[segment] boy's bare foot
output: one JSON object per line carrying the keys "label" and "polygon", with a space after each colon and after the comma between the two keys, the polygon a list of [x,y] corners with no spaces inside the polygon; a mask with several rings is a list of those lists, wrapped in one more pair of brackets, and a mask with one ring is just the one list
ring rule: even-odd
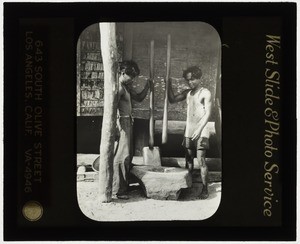
{"label": "boy's bare foot", "polygon": [[124,194],[120,195],[114,194],[112,197],[112,199],[116,200],[119,199],[124,200],[128,200],[129,199],[128,195]]}

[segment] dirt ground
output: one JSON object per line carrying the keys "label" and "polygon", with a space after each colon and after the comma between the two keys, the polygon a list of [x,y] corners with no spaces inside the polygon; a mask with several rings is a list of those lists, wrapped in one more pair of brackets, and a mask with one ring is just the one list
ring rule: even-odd
{"label": "dirt ground", "polygon": [[79,181],[77,184],[77,192],[78,202],[82,212],[89,218],[98,221],[139,221],[174,220],[203,220],[212,216],[218,208],[221,198],[221,182],[210,183],[208,187],[210,195],[208,199],[204,200],[197,199],[202,188],[202,184],[198,182],[193,183],[192,187],[188,189],[183,189],[177,201],[171,200],[161,200],[147,199],[138,183],[131,184],[129,188],[129,200],[113,200],[109,203],[100,203],[98,200],[98,182],[89,182]]}

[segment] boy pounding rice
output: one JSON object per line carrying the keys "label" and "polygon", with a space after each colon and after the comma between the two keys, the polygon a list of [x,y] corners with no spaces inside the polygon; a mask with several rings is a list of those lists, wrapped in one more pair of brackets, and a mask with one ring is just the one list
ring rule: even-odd
{"label": "boy pounding rice", "polygon": [[208,169],[206,163],[205,156],[206,158],[206,151],[209,147],[209,132],[206,125],[211,114],[212,106],[212,102],[211,93],[208,89],[204,88],[201,78],[202,72],[200,68],[193,65],[183,72],[183,76],[191,88],[183,91],[180,94],[174,95],[172,88],[171,80],[170,79],[169,86],[168,98],[171,103],[187,100],[187,115],[185,132],[182,145],[185,149],[186,166],[191,174],[194,166],[193,163],[194,156],[196,151],[197,159],[200,165],[200,170],[203,187],[200,195],[200,199],[205,199],[209,196],[207,184]]}
{"label": "boy pounding rice", "polygon": [[114,162],[113,185],[112,189],[113,199],[128,199],[127,191],[128,185],[128,179],[130,164],[133,156],[132,149],[132,128],[133,124],[132,109],[132,99],[140,102],[146,97],[149,86],[149,79],[143,89],[139,94],[130,87],[135,77],[138,76],[140,71],[137,64],[133,61],[124,61],[120,64],[119,81],[118,103],[117,110],[117,117],[118,115],[117,124],[117,145],[115,151]]}

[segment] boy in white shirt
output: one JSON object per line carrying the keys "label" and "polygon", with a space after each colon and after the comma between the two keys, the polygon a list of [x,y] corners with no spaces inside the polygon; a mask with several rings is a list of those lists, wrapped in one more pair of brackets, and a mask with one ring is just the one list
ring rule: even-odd
{"label": "boy in white shirt", "polygon": [[192,66],[183,72],[183,76],[188,82],[191,89],[185,90],[179,94],[174,95],[172,88],[171,79],[169,82],[168,98],[171,103],[187,100],[187,117],[184,138],[182,145],[185,149],[186,166],[192,174],[193,168],[193,161],[195,153],[196,152],[197,159],[200,165],[200,170],[203,187],[200,195],[200,199],[205,199],[209,196],[207,184],[208,169],[206,163],[205,156],[206,158],[206,151],[209,147],[209,132],[206,126],[211,114],[212,106],[212,102],[211,93],[208,89],[204,88],[201,78],[202,76],[202,72],[200,68],[196,66]]}

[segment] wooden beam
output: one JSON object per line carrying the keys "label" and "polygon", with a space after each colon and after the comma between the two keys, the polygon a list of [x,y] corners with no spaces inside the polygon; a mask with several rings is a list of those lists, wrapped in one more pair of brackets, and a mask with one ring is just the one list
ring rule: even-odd
{"label": "wooden beam", "polygon": [[[184,168],[185,166],[185,158],[175,157],[162,157],[161,160],[162,166],[171,167],[179,167]],[[77,165],[78,167],[82,165],[87,166],[90,168],[93,163],[99,156],[98,154],[77,154]],[[206,158],[206,162],[210,171],[222,171],[222,165],[221,158]],[[143,157],[141,156],[134,156],[132,162],[133,165],[143,165]],[[194,168],[196,169],[200,169],[199,165],[196,158],[194,160]]]}
{"label": "wooden beam", "polygon": [[[206,161],[209,172],[208,175],[208,182],[220,182],[222,179],[222,163],[220,158],[207,158]],[[79,167],[83,165],[88,169],[92,168],[93,163],[99,155],[97,154],[77,154],[77,166]],[[161,162],[162,166],[169,167],[176,167],[185,168],[185,158],[169,157],[162,157]],[[85,172],[81,174],[77,172],[77,181],[98,181],[99,176],[97,172]],[[199,172],[200,167],[196,159],[194,159],[194,172],[196,173],[194,176],[193,182],[202,182],[200,175],[200,170]],[[144,165],[142,156],[134,156],[132,162],[133,165],[139,166]],[[134,177],[130,177],[129,180],[132,184],[137,182]]]}
{"label": "wooden beam", "polygon": [[[185,158],[173,157],[163,157],[162,156],[161,161],[162,166],[171,167],[178,167],[185,168]],[[222,171],[222,166],[221,159],[219,158],[206,158],[206,160],[207,166],[209,171]],[[135,156],[134,158],[133,156],[132,164],[135,165],[144,165],[143,159],[144,158]],[[198,162],[196,158],[194,158],[194,169],[200,169],[200,167]]]}
{"label": "wooden beam", "polygon": [[116,42],[116,23],[100,23],[101,50],[104,70],[104,105],[102,129],[101,137],[100,154],[99,181],[99,198],[100,202],[110,202],[112,197],[113,166],[114,154],[114,144],[116,123],[117,107],[117,100],[118,88],[117,75],[118,59],[117,54],[118,52]]}
{"label": "wooden beam", "polygon": [[92,165],[95,160],[99,157],[99,154],[77,154],[77,165],[78,167],[82,165],[84,166],[91,165]]}
{"label": "wooden beam", "polygon": [[[85,172],[83,173],[77,173],[77,181],[97,181],[99,180],[99,176],[98,172]],[[214,182],[221,182],[222,180],[222,172],[218,171],[209,171],[208,174],[208,181],[209,183]],[[193,177],[193,183],[201,183],[202,181],[199,171],[197,175],[197,169],[194,169],[194,172],[196,172]],[[135,178],[137,177],[129,177],[129,183],[131,184],[135,184],[140,182]]]}
{"label": "wooden beam", "polygon": [[[184,135],[184,134],[186,123],[185,121],[176,121],[174,120],[170,121],[169,119],[168,124],[168,133],[171,134],[175,134]],[[156,120],[155,123],[155,133],[160,134],[158,133],[162,133],[163,123],[163,121],[161,120]],[[207,125],[209,131],[211,135],[215,134],[215,122],[208,122]]]}

